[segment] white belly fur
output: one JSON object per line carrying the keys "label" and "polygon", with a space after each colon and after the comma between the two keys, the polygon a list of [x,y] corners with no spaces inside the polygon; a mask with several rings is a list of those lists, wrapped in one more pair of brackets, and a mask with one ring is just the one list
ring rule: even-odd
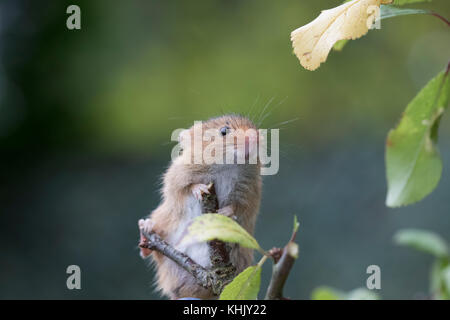
{"label": "white belly fur", "polygon": [[179,227],[178,225],[177,231],[168,238],[168,242],[172,245],[178,250],[186,254],[191,258],[197,263],[206,268],[210,267],[210,260],[209,247],[206,242],[191,243],[181,241],[187,233],[187,229],[190,224],[194,218],[202,214],[202,208],[200,202],[192,196],[189,196],[186,200],[185,212],[182,218],[179,222]]}
{"label": "white belly fur", "polygon": [[[181,241],[187,233],[187,229],[194,218],[202,214],[202,207],[200,202],[193,195],[188,197],[187,196],[185,207],[186,208],[176,232],[168,238],[168,242],[178,250],[186,254],[203,267],[207,268],[211,266],[209,246],[206,242],[191,243],[183,242]],[[229,195],[235,187],[235,184],[238,178],[239,172],[237,167],[233,167],[233,170],[225,170],[218,172],[216,183],[216,190],[219,203],[219,207],[223,207],[223,201],[228,198]]]}
{"label": "white belly fur", "polygon": [[237,165],[231,168],[227,168],[227,170],[222,170],[217,173],[217,181],[215,186],[216,188],[217,197],[219,202],[219,207],[224,207],[224,201],[228,198],[230,194],[235,188],[235,184],[239,177],[239,171]]}

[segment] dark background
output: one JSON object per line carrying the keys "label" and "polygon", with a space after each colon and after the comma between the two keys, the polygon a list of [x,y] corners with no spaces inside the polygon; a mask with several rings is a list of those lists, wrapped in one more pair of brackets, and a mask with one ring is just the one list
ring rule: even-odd
{"label": "dark background", "polygon": [[[287,1],[238,0],[230,1],[46,1],[2,0],[0,6],[0,298],[59,299],[87,298],[108,299],[158,299],[151,286],[153,273],[138,256],[137,243],[138,238],[137,221],[159,204],[159,178],[169,163],[171,150],[170,135],[174,129],[190,126],[194,121],[230,111],[251,113],[257,118],[270,100],[265,128],[287,120],[300,119],[280,127],[281,155],[279,174],[264,177],[264,194],[255,236],[263,248],[284,245],[292,228],[293,213],[297,215],[301,224],[298,239],[301,253],[286,285],[286,296],[307,300],[315,286],[327,285],[346,290],[365,286],[367,266],[375,263],[382,268],[382,289],[378,292],[383,298],[404,299],[423,297],[427,292],[431,257],[393,245],[392,236],[398,228],[413,227],[434,230],[450,241],[450,138],[450,121],[444,116],[440,132],[444,171],[439,187],[422,202],[405,208],[389,209],[384,206],[386,191],[384,159],[384,143],[388,130],[396,124],[407,104],[427,81],[446,66],[450,50],[450,35],[444,23],[430,16],[409,16],[383,21],[381,30],[374,30],[360,40],[350,42],[342,52],[332,52],[327,62],[314,72],[304,70],[292,52],[289,36],[291,31],[313,20],[321,10],[339,5],[340,1],[321,0]],[[70,31],[66,28],[66,7],[73,2],[81,6],[82,30]],[[70,264],[80,265],[82,272],[82,290],[67,290],[65,269]],[[448,18],[450,11],[449,1],[437,0],[413,7],[432,8]],[[267,286],[271,268],[266,264],[263,275],[263,289]]]}

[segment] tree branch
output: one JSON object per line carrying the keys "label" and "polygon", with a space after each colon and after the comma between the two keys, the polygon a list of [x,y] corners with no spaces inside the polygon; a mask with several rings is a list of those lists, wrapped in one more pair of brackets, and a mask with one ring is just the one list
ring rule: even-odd
{"label": "tree branch", "polygon": [[[234,277],[235,269],[230,261],[230,253],[231,249],[230,245],[224,242],[216,240],[208,241],[208,243],[210,250],[210,258],[212,269],[228,269],[223,271],[228,273],[231,277],[230,281]],[[219,207],[216,191],[213,183],[209,183],[208,188],[210,193],[203,195],[202,206],[202,213],[218,213]]]}
{"label": "tree branch", "polygon": [[213,287],[214,278],[210,272],[202,266],[198,264],[185,254],[177,250],[165,241],[157,234],[153,232],[147,233],[141,230],[142,235],[146,238],[147,241],[139,244],[140,248],[145,248],[157,251],[175,262],[184,269],[192,275],[197,281],[197,283],[203,287],[208,289]]}
{"label": "tree branch", "polygon": [[[147,233],[141,230],[142,235],[145,237],[146,241],[140,242],[139,247],[157,251],[172,260],[194,277],[199,285],[207,289],[211,289],[214,295],[220,295],[224,286],[234,278],[236,271],[235,267],[231,264],[229,256],[230,246],[223,242],[215,240],[208,242],[211,253],[211,268],[206,269],[197,263],[184,253],[177,250],[164,240],[157,234],[153,232]],[[218,202],[217,197],[213,183],[210,183],[209,188],[210,194],[203,194],[202,203],[202,213],[216,213],[218,210]]]}
{"label": "tree branch", "polygon": [[[287,299],[283,297],[283,291],[284,285],[287,279],[291,269],[294,263],[298,256],[298,246],[295,242],[296,232],[295,230],[289,242],[283,249],[275,248],[269,251],[269,255],[271,255],[274,260],[273,270],[271,280],[268,288],[266,293],[265,300],[274,300]],[[279,256],[281,251],[281,257]]]}

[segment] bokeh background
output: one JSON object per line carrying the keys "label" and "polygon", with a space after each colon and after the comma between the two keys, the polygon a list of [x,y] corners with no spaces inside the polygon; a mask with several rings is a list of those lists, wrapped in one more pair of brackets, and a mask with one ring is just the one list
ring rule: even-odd
{"label": "bokeh background", "polygon": [[[430,229],[450,241],[450,120],[444,116],[440,132],[440,146],[445,168],[439,187],[422,202],[405,208],[389,209],[384,206],[386,190],[384,159],[384,143],[388,130],[396,124],[407,104],[425,83],[446,66],[450,51],[450,33],[444,23],[430,16],[408,16],[382,21],[382,30],[374,30],[360,40],[350,42],[342,52],[333,52],[326,63],[314,72],[304,70],[292,52],[289,36],[291,31],[315,18],[321,10],[339,5],[339,0],[295,0],[279,1],[257,0],[143,1],[44,1],[2,0],[0,4],[0,209],[0,298],[55,299],[160,299],[151,287],[153,273],[139,257],[137,221],[159,204],[159,178],[169,163],[171,148],[170,135],[173,129],[189,127],[193,122],[226,112],[249,112],[258,119],[267,103],[263,127],[280,127],[281,161],[278,175],[264,177],[264,194],[255,236],[264,248],[284,245],[292,228],[293,213],[297,215],[301,224],[299,234],[300,256],[286,285],[286,295],[296,299],[308,299],[313,289],[322,284],[345,290],[365,286],[367,265],[378,264],[382,273],[382,288],[378,293],[385,299],[411,299],[427,294],[431,257],[393,245],[392,237],[396,230],[406,227]],[[71,31],[66,28],[66,7],[74,2],[81,7],[82,30]],[[82,271],[82,289],[70,291],[66,289],[66,266],[78,264]],[[450,3],[444,0],[413,6],[431,9],[450,17]],[[268,263],[263,272],[263,288],[267,286],[271,270]],[[299,118],[285,126],[278,123]]]}

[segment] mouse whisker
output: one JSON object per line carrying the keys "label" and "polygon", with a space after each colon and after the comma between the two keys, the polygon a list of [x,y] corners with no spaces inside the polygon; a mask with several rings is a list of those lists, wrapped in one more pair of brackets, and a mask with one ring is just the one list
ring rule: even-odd
{"label": "mouse whisker", "polygon": [[[297,118],[295,118],[281,122],[275,124],[270,126],[268,129],[273,129],[279,126],[282,126],[299,120],[298,116]],[[280,129],[279,127],[278,129]]]}
{"label": "mouse whisker", "polygon": [[286,101],[287,97],[286,97],[277,104],[271,108],[272,109],[268,111],[260,121],[258,126],[261,126],[264,121],[267,117],[271,115],[274,110]]}
{"label": "mouse whisker", "polygon": [[254,123],[255,123],[255,119],[257,107],[255,110],[255,107],[259,101],[261,94],[258,94],[253,104],[249,109],[247,114],[249,119]]}
{"label": "mouse whisker", "polygon": [[273,101],[275,97],[272,97],[265,105],[261,112],[260,112],[257,123],[258,128],[260,126],[262,122],[261,119],[265,113],[265,112],[269,106]]}

